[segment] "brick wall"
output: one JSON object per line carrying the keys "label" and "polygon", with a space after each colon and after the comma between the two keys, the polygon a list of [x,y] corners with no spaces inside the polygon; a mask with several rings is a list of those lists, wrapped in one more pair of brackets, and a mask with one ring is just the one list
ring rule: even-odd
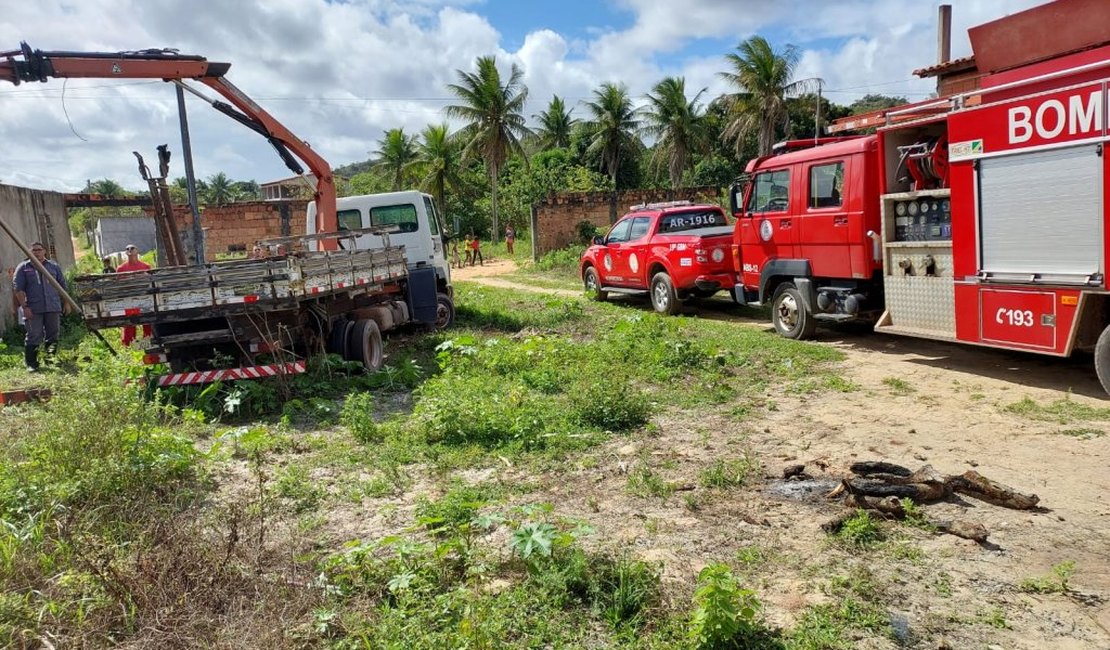
{"label": "brick wall", "polygon": [[[300,235],[305,233],[307,200],[290,200],[280,202],[270,201],[242,202],[221,206],[210,206],[201,211],[201,225],[205,232],[205,256],[209,262],[230,252],[241,251],[249,252],[254,242],[261,239]],[[189,205],[176,205],[173,210],[180,230],[184,232],[192,228],[192,217]]]}
{"label": "brick wall", "polygon": [[[577,241],[578,237],[576,225],[582,221],[589,221],[596,226],[606,228],[610,225],[610,192],[576,192],[555,194],[534,205],[533,242],[533,256],[537,259],[545,253],[565,247]],[[695,202],[719,203],[720,189],[715,187],[693,187],[676,190],[654,189],[625,190],[617,193],[617,217],[623,216],[631,206],[644,203],[678,200],[689,200]]]}

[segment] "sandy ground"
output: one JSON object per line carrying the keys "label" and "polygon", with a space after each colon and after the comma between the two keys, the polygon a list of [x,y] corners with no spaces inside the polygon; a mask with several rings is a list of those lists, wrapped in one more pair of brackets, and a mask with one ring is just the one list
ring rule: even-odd
{"label": "sandy ground", "polygon": [[[805,606],[829,600],[821,590],[822,579],[861,567],[872,573],[898,629],[897,640],[861,641],[860,647],[980,648],[1110,648],[1110,434],[1108,410],[1084,421],[1045,421],[1009,411],[1006,407],[1027,397],[1043,404],[1066,398],[1081,406],[1109,409],[1110,403],[1096,380],[1090,357],[1066,360],[862,332],[819,330],[818,341],[846,353],[838,372],[856,388],[847,392],[823,391],[813,394],[768,393],[741,418],[720,413],[669,413],[658,418],[658,431],[614,442],[574,469],[541,479],[542,490],[528,499],[555,502],[561,514],[586,519],[599,530],[597,538],[663,563],[665,580],[689,584],[707,561],[730,558],[738,548],[754,544],[775,558],[755,570],[756,589],[768,605],[766,615],[773,624],[790,625]],[[1040,510],[1009,510],[970,499],[927,506],[933,519],[960,519],[982,523],[991,533],[987,544],[900,527],[900,532],[923,553],[910,559],[887,550],[854,554],[832,544],[818,526],[841,508],[813,492],[784,491],[779,477],[784,466],[803,462],[814,479],[836,481],[856,460],[886,460],[915,469],[927,463],[946,476],[974,468],[987,477],[1040,497]],[[630,496],[627,475],[631,468],[646,464],[677,485],[696,483],[699,471],[718,458],[734,458],[748,452],[763,461],[761,485],[753,490],[679,492],[666,499]],[[1030,594],[1018,588],[1023,579],[1044,576],[1064,560],[1076,562],[1068,594]],[[514,270],[510,261],[457,271],[454,279],[541,292],[497,277]],[[722,300],[702,304],[703,317],[735,320],[753,328],[770,326]],[[631,309],[644,307],[623,296]]]}

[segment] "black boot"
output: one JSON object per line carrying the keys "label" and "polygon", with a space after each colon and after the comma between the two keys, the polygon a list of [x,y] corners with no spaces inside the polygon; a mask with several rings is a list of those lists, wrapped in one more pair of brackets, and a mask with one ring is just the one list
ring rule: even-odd
{"label": "black boot", "polygon": [[38,356],[38,346],[33,346],[29,345],[25,347],[25,363],[28,371],[33,372],[37,371],[39,369]]}

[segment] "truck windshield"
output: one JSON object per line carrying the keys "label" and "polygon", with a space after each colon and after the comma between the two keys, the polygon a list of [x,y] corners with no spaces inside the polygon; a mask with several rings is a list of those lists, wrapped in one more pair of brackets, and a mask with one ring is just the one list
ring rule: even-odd
{"label": "truck windshield", "polygon": [[770,212],[787,210],[789,203],[789,169],[760,173],[755,177],[753,190],[749,208],[749,212]]}
{"label": "truck windshield", "polygon": [[715,211],[697,211],[663,215],[660,219],[658,234],[664,234],[682,231],[728,225],[726,217],[722,213]]}

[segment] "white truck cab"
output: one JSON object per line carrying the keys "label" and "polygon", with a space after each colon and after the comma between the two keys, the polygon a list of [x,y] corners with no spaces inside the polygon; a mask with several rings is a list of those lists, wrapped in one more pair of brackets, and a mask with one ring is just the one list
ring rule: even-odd
{"label": "white truck cab", "polygon": [[[442,220],[432,196],[418,191],[402,191],[387,193],[342,197],[337,199],[337,217],[340,231],[383,226],[395,226],[400,230],[389,235],[389,246],[404,246],[406,259],[410,269],[433,267],[440,286],[450,286],[450,269],[445,256],[444,230]],[[358,249],[380,248],[384,246],[382,237],[368,234],[356,237],[355,242]],[[307,235],[315,234],[316,220],[316,203],[308,203],[306,225]]]}

